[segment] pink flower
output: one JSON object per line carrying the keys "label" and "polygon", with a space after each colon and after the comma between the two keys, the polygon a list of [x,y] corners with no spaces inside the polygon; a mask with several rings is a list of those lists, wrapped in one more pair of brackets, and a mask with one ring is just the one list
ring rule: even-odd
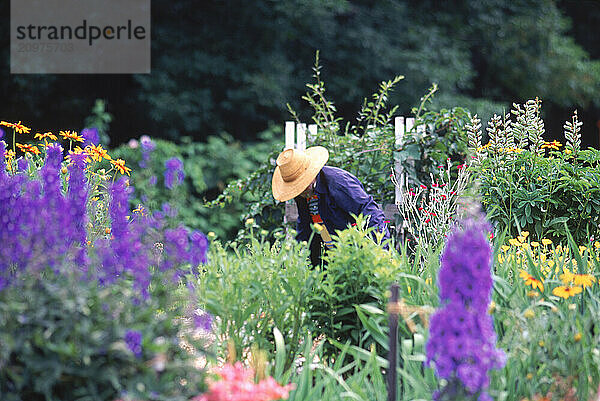
{"label": "pink flower", "polygon": [[287,399],[290,391],[294,389],[294,384],[289,384],[283,387],[271,377],[269,377],[257,383],[253,382],[255,374],[253,369],[244,367],[240,362],[236,362],[234,365],[228,364],[220,368],[212,370],[222,380],[207,380],[209,391],[206,393],[193,398],[192,401],[271,401],[283,399]]}
{"label": "pink flower", "polygon": [[428,188],[424,185],[422,184],[419,186],[423,189],[427,189]]}
{"label": "pink flower", "polygon": [[463,164],[458,165],[457,167],[459,170],[465,167],[465,165]]}

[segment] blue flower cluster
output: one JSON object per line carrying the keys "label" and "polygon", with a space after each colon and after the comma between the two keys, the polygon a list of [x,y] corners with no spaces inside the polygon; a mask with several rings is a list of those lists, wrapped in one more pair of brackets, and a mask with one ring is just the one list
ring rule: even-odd
{"label": "blue flower cluster", "polygon": [[[47,146],[45,161],[39,172],[39,177],[30,178],[25,172],[7,173],[5,160],[6,144],[0,140],[0,244],[0,290],[15,281],[21,273],[42,271],[49,267],[57,274],[64,272],[79,272],[84,277],[98,280],[103,286],[125,276],[132,277],[138,298],[146,298],[153,266],[173,273],[173,277],[178,277],[185,272],[184,268],[194,268],[205,262],[209,243],[205,235],[198,231],[189,232],[184,226],[171,230],[166,229],[161,212],[143,215],[132,213],[128,207],[132,189],[124,177],[109,186],[108,192],[110,228],[106,231],[111,234],[95,240],[90,240],[88,209],[90,186],[86,176],[86,154],[71,154],[68,167],[68,189],[64,190],[61,178],[63,151],[62,146],[53,144]],[[161,251],[157,258],[157,248]]]}
{"label": "blue flower cluster", "polygon": [[144,134],[140,139],[141,146],[142,150],[142,159],[139,163],[140,168],[148,168],[148,163],[150,159],[151,154],[154,150],[156,148],[156,144],[152,141],[150,137]]}
{"label": "blue flower cluster", "polygon": [[[434,362],[437,375],[451,383],[459,380],[468,395],[478,397],[479,400],[486,400],[490,398],[486,391],[489,384],[488,370],[496,368],[500,368],[504,365],[505,357],[503,351],[496,348],[496,337],[491,316],[487,312],[492,286],[491,269],[491,249],[486,237],[488,225],[475,221],[466,221],[463,229],[457,230],[449,236],[441,261],[439,277],[440,296],[442,307],[431,317],[429,339],[427,345],[427,363]],[[449,398],[437,393],[435,399]]]}
{"label": "blue flower cluster", "polygon": [[185,174],[183,168],[184,166],[182,161],[178,158],[171,158],[165,162],[165,166],[164,179],[165,185],[168,189],[172,189],[176,186],[182,184],[185,177]]}
{"label": "blue flower cluster", "polygon": [[142,354],[142,336],[141,332],[134,330],[127,330],[124,337],[124,340],[128,348],[135,356],[139,358]]}
{"label": "blue flower cluster", "polygon": [[84,139],[84,141],[81,147],[85,147],[89,145],[98,145],[100,141],[99,133],[97,128],[93,127],[91,128],[86,128],[81,131],[80,134]]}

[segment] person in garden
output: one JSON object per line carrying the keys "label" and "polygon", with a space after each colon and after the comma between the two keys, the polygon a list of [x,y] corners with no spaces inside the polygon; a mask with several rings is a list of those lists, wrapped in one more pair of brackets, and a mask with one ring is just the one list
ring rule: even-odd
{"label": "person in garden", "polygon": [[332,234],[337,230],[344,230],[355,222],[352,216],[361,214],[368,218],[368,226],[383,234],[383,239],[390,239],[390,234],[385,223],[382,209],[365,190],[360,181],[352,174],[342,169],[325,165],[329,157],[328,149],[320,146],[313,146],[304,151],[296,149],[286,149],[278,156],[272,180],[272,192],[275,199],[282,202],[292,199],[296,202],[299,216],[297,222],[297,241],[309,241],[311,234],[311,222],[314,223],[319,235],[314,235],[310,244],[311,254],[311,261],[314,266],[320,265],[322,250],[333,247]]}

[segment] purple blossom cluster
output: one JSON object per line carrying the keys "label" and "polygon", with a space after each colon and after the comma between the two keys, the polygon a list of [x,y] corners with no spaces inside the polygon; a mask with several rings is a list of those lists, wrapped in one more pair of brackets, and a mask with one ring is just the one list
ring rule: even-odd
{"label": "purple blossom cluster", "polygon": [[82,147],[85,147],[89,145],[98,145],[100,141],[99,133],[97,128],[93,127],[91,128],[84,128],[80,133],[80,134],[84,139],[84,143],[83,141]]}
{"label": "purple blossom cluster", "polygon": [[137,357],[141,357],[142,353],[142,335],[140,331],[134,330],[127,330],[124,337],[124,340],[129,350]]}
{"label": "purple blossom cluster", "polygon": [[172,189],[176,186],[182,184],[185,177],[183,161],[178,158],[170,158],[165,163],[165,170],[164,175],[165,185],[168,189]]}
{"label": "purple blossom cluster", "polygon": [[85,236],[82,231],[86,223],[85,204],[88,194],[87,184],[77,179],[78,175],[82,176],[84,166],[73,164],[72,169],[75,185],[71,195],[76,192],[78,196],[66,196],[62,193],[60,174],[63,148],[59,145],[49,145],[46,149],[45,165],[39,171],[40,179],[32,180],[22,171],[10,176],[6,171],[5,156],[5,142],[0,142],[0,244],[0,276],[4,285],[13,279],[14,272],[28,267],[37,270],[49,267],[58,272],[64,264],[82,262],[82,250],[85,246]]}
{"label": "purple blossom cluster", "polygon": [[151,154],[154,150],[156,148],[156,144],[152,141],[150,137],[144,134],[140,139],[141,148],[142,152],[142,159],[139,163],[140,168],[147,168],[148,164]]}
{"label": "purple blossom cluster", "polygon": [[[456,391],[454,383],[458,382],[470,397],[476,397],[480,400],[488,400],[489,396],[486,392],[489,382],[488,370],[504,366],[505,356],[503,351],[496,348],[496,337],[491,316],[487,312],[492,287],[491,268],[491,248],[486,238],[487,224],[470,220],[464,224],[464,229],[457,230],[449,236],[441,261],[439,276],[440,298],[442,306],[431,318],[429,338],[426,349],[427,353],[427,364],[434,362],[437,375],[451,383],[446,390],[452,392]],[[443,397],[443,391],[435,394],[435,399],[451,399],[454,397]]]}
{"label": "purple blossom cluster", "polygon": [[[0,244],[0,290],[15,281],[21,273],[42,271],[49,267],[57,274],[75,271],[91,279],[96,279],[104,286],[124,277],[132,277],[139,298],[146,298],[151,278],[152,267],[156,266],[163,270],[172,271],[176,278],[183,273],[183,268],[195,267],[206,262],[208,243],[206,236],[198,231],[189,232],[183,227],[168,231],[160,213],[145,215],[131,213],[129,206],[132,189],[124,177],[111,185],[108,191],[110,227],[105,237],[90,241],[88,229],[88,201],[90,188],[86,175],[86,154],[71,154],[68,168],[68,185],[63,186],[60,175],[63,161],[63,150],[61,146],[52,144],[47,147],[44,166],[39,170],[39,177],[32,177],[22,172],[7,174],[5,160],[6,144],[0,140]],[[158,243],[163,251],[160,258],[154,257]]]}
{"label": "purple blossom cluster", "polygon": [[204,330],[205,331],[210,332],[212,328],[213,316],[209,312],[205,311],[196,311],[193,316],[194,324],[195,328]]}

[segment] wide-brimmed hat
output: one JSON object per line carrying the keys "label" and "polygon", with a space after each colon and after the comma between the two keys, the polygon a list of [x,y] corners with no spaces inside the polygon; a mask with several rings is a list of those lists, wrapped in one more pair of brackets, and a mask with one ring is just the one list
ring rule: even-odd
{"label": "wide-brimmed hat", "polygon": [[286,149],[279,155],[276,161],[276,165],[272,180],[272,192],[275,199],[283,202],[291,199],[301,194],[315,178],[327,161],[329,156],[329,152],[326,148],[319,146],[315,146],[309,148],[304,151],[296,149]]}

